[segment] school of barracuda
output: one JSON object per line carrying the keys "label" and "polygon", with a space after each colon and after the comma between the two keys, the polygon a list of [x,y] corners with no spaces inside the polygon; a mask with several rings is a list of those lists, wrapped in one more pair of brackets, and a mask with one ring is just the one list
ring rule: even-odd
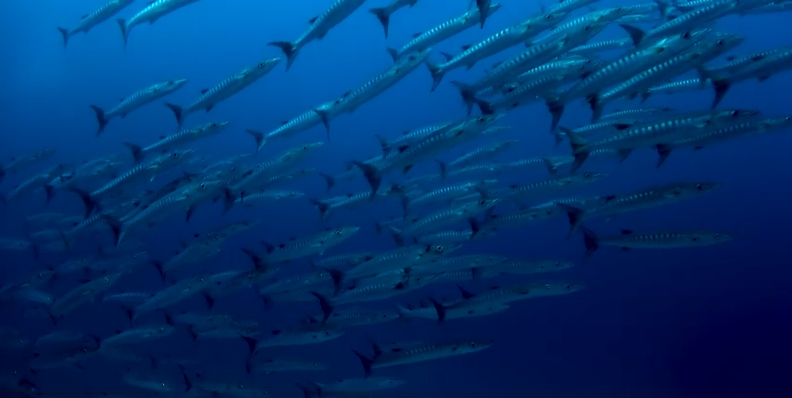
{"label": "school of barracuda", "polygon": [[[609,178],[606,173],[580,169],[593,157],[618,164],[639,148],[657,152],[659,168],[672,153],[791,129],[792,115],[766,115],[755,109],[724,109],[718,106],[733,85],[754,79],[762,82],[792,67],[792,47],[740,54],[743,36],[718,30],[718,19],[791,10],[792,1],[752,0],[701,0],[639,3],[610,8],[598,7],[597,0],[563,0],[517,23],[458,51],[441,52],[443,41],[465,30],[484,28],[489,16],[509,6],[486,0],[471,0],[466,12],[419,34],[400,48],[388,48],[394,64],[360,86],[304,112],[269,132],[220,120],[191,126],[189,115],[209,110],[250,86],[301,61],[298,55],[333,39],[332,30],[366,3],[382,5],[369,10],[387,34],[391,23],[403,24],[419,0],[334,0],[296,39],[269,43],[281,55],[253,62],[184,104],[167,103],[180,129],[154,142],[125,143],[131,155],[112,155],[81,163],[50,164],[57,150],[48,148],[1,163],[0,180],[19,182],[11,189],[7,181],[1,201],[8,209],[34,196],[75,195],[85,206],[84,214],[41,213],[28,215],[22,235],[0,239],[0,251],[30,252],[35,259],[57,257],[63,260],[47,268],[39,260],[24,279],[2,282],[0,301],[42,315],[53,326],[47,335],[29,336],[10,326],[1,329],[3,355],[18,355],[17,371],[0,376],[1,389],[36,396],[57,396],[57,388],[38,383],[41,373],[86,368],[80,363],[88,358],[130,363],[127,371],[118,377],[139,395],[166,396],[257,397],[266,395],[268,374],[314,370],[316,379],[295,381],[304,397],[371,397],[409,382],[388,376],[388,367],[478,353],[497,343],[474,335],[468,340],[365,342],[352,348],[363,370],[342,380],[322,380],[321,372],[330,366],[307,358],[269,355],[268,348],[325,343],[342,336],[347,329],[386,322],[452,322],[456,319],[512,312],[517,301],[572,294],[584,288],[583,282],[558,279],[574,263],[543,258],[509,258],[492,253],[456,255],[469,242],[509,233],[511,229],[552,218],[566,219],[586,248],[584,261],[601,247],[662,249],[722,244],[733,239],[727,231],[630,231],[602,237],[585,226],[586,221],[698,198],[722,186],[716,181],[680,181],[663,185],[648,184],[590,197],[575,196],[577,189]],[[323,150],[323,141],[305,142],[280,153],[267,153],[267,143],[322,125],[330,139],[332,120],[364,106],[424,64],[428,68],[427,94],[441,84],[454,84],[464,104],[457,119],[417,127],[395,138],[372,133],[369,138],[381,144],[382,152],[363,159],[336,159],[347,170],[339,174],[301,168],[301,163]],[[219,217],[238,207],[274,207],[283,200],[302,200],[335,226],[260,247],[227,248],[228,237],[270,227],[257,218],[198,233],[169,259],[149,257],[143,238],[163,220],[182,216],[186,221],[214,201]],[[140,352],[138,345],[180,332],[196,341],[237,339],[248,356],[236,380],[217,379],[198,373],[190,359]],[[113,0],[69,28],[59,28],[65,44],[80,45],[78,35],[139,5],[136,13],[117,19],[125,46],[134,45],[134,31],[168,23],[167,15],[198,0]],[[569,156],[536,156],[496,161],[517,142],[496,137],[510,127],[498,124],[503,115],[525,106],[547,107],[556,144],[570,146]],[[252,290],[262,298],[262,307],[292,302],[316,302],[316,312],[291,327],[273,331],[253,318],[239,319],[212,310],[215,302],[242,290]],[[362,227],[343,223],[343,210],[389,199],[403,208],[403,218],[375,220],[377,232],[393,237],[394,249],[382,252],[347,252],[342,248]],[[108,134],[126,115],[189,85],[187,79],[153,82],[110,108],[90,105],[97,117],[97,134]],[[117,305],[130,321],[116,335],[96,336],[63,321],[81,311],[104,305]],[[190,147],[197,141],[233,129],[245,130],[255,143],[250,152],[227,159],[207,159]],[[711,106],[683,111],[666,107],[621,109],[611,103],[706,89],[715,93]],[[435,298],[428,286],[506,276],[512,282],[474,293],[461,287],[458,299]],[[252,260],[249,267],[198,272],[194,266],[227,250],[241,250]],[[145,267],[156,267],[158,290],[120,291],[116,283]],[[326,198],[280,189],[279,184],[318,175],[326,182]],[[499,182],[500,172],[546,167],[546,179],[510,185]],[[570,127],[562,120],[565,107],[581,100],[592,109],[591,124]],[[515,47],[516,55],[500,59],[478,80],[464,79],[462,71]],[[112,233],[114,243],[89,256],[70,253],[81,242]],[[371,189],[335,196],[337,182],[364,178]],[[479,139],[476,149],[450,160],[435,160],[458,145]],[[178,304],[197,296],[206,299],[206,311],[182,311]],[[437,161],[437,173],[409,175],[416,163]],[[425,293],[423,303],[400,302],[401,294],[419,290]],[[605,28],[624,33],[621,39],[597,41]],[[393,310],[366,309],[365,304],[384,300]],[[167,182],[158,176],[175,170],[179,176]],[[55,296],[53,285],[72,283]]]}

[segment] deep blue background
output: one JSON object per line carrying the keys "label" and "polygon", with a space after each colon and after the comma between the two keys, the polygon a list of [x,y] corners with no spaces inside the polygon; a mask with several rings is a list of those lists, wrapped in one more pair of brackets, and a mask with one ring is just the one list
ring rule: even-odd
{"label": "deep blue background", "polygon": [[[278,396],[300,396],[290,382],[361,376],[362,372],[350,348],[367,349],[366,337],[382,341],[418,339],[493,338],[497,344],[478,354],[389,369],[379,374],[405,378],[410,383],[391,395],[461,397],[504,396],[648,397],[687,396],[783,396],[790,392],[792,275],[790,268],[790,138],[784,133],[721,145],[699,151],[680,150],[660,169],[655,169],[656,155],[647,150],[638,151],[623,164],[593,162],[587,168],[612,174],[585,193],[615,193],[673,181],[716,181],[725,184],[719,191],[696,200],[604,220],[591,220],[589,227],[607,234],[623,228],[646,230],[722,229],[737,236],[731,244],[697,249],[622,252],[605,247],[583,266],[548,278],[586,283],[588,289],[570,296],[516,303],[510,311],[495,316],[444,324],[414,322],[351,330],[337,342],[274,351],[326,360],[332,367],[326,374],[298,374],[259,380]],[[163,104],[151,104],[122,119],[113,119],[102,137],[95,139],[96,119],[88,104],[109,108],[137,89],[165,79],[188,78],[189,84],[166,100],[185,105],[199,92],[260,59],[281,55],[268,41],[294,39],[306,28],[308,19],[326,9],[330,0],[246,1],[202,0],[149,25],[135,26],[125,52],[118,27],[112,20],[72,38],[65,50],[56,26],[73,27],[81,16],[103,5],[103,0],[7,0],[0,15],[0,157],[2,161],[46,147],[58,148],[57,161],[81,161],[113,153],[126,154],[122,141],[145,144],[176,129],[174,117]],[[215,159],[253,150],[253,142],[243,129],[272,130],[284,121],[361,84],[391,64],[384,47],[400,47],[415,34],[464,11],[469,0],[425,0],[393,15],[387,42],[376,19],[363,9],[387,3],[372,0],[319,42],[307,44],[287,74],[282,65],[242,93],[216,107],[211,113],[190,115],[187,126],[216,119],[233,122],[226,132],[197,144],[197,150]],[[341,172],[345,160],[369,157],[379,150],[373,133],[394,137],[406,129],[464,117],[464,107],[449,80],[472,80],[496,60],[494,56],[469,72],[453,70],[434,94],[429,92],[431,80],[424,66],[353,114],[332,120],[332,139],[303,165],[331,173]],[[189,225],[176,216],[150,233],[151,257],[165,259],[194,233],[238,219],[262,219],[258,228],[231,241],[223,254],[205,265],[214,269],[250,267],[236,247],[254,245],[259,241],[278,242],[328,226],[357,223],[365,229],[334,252],[392,248],[389,237],[374,235],[373,220],[401,213],[397,202],[379,202],[356,211],[341,210],[323,224],[307,200],[251,210],[236,210],[220,219],[218,207],[203,206]],[[457,254],[492,253],[516,257],[579,260],[583,252],[579,235],[566,240],[567,222],[561,218],[501,233],[497,239],[472,243]],[[521,142],[500,160],[569,153],[567,146],[553,147],[547,110],[539,103],[510,113],[503,122],[514,129],[500,138],[519,138]],[[242,364],[246,349],[240,340],[202,345],[194,350],[186,334],[178,333],[164,345],[149,347],[202,357],[201,374],[246,378]],[[735,55],[789,44],[788,14],[723,18],[716,29],[749,36]],[[734,87],[720,107],[760,108],[767,115],[789,114],[790,75],[784,73],[764,83],[747,82]],[[104,366],[101,360],[91,359],[86,373],[73,370],[42,372],[37,379],[42,388],[102,391],[128,388],[119,379],[126,365]],[[218,300],[216,310],[257,318],[267,328],[290,327],[303,315],[317,310],[315,304],[281,306],[266,313],[254,294],[243,292]],[[483,30],[472,28],[435,49],[450,52],[539,12],[541,2],[502,0],[503,9],[490,18]],[[60,326],[105,335],[127,326],[122,313],[112,306],[92,305],[76,311]],[[18,236],[22,215],[45,210],[42,195],[12,205],[0,213],[5,236]],[[63,259],[53,256],[35,264],[24,254],[3,254],[0,276],[3,282]],[[711,91],[651,98],[646,106],[672,106],[679,110],[705,109],[711,100]],[[321,125],[290,139],[269,143],[257,159],[261,160],[298,143],[325,139]],[[152,268],[122,281],[116,290],[155,290],[161,286]],[[47,210],[82,211],[77,197],[60,194]],[[573,127],[585,122],[590,115],[583,105],[571,106],[562,123]],[[434,286],[397,301],[456,294],[453,287]],[[313,196],[324,196],[322,179],[315,176],[294,186]],[[502,178],[526,182],[545,177],[538,169]],[[3,307],[4,324],[20,326],[19,309]],[[367,189],[362,179],[341,184],[333,194]],[[28,322],[22,328],[36,334],[46,332],[46,322]],[[119,15],[128,18],[143,7],[140,0]],[[624,35],[618,28],[609,28],[599,39]],[[431,161],[411,173],[435,171]],[[465,284],[471,290],[486,288],[489,282]],[[8,178],[2,190],[7,191],[20,180]],[[594,7],[613,6],[617,2],[602,1]],[[199,299],[182,307],[201,307]]]}

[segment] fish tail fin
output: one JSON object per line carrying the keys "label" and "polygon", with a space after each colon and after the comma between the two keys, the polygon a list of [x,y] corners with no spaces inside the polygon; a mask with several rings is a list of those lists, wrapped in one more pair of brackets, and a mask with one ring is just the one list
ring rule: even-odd
{"label": "fish tail fin", "polygon": [[571,170],[574,171],[581,167],[589,155],[589,150],[587,141],[570,129],[569,129],[562,126],[558,128],[568,137],[573,154],[574,162]]}
{"label": "fish tail fin", "polygon": [[669,5],[667,2],[659,0],[654,0],[658,7],[658,11],[660,15],[660,19],[661,23],[666,21],[668,16],[668,11]]}
{"label": "fish tail fin", "polygon": [[256,149],[255,153],[258,154],[263,146],[266,144],[266,139],[265,135],[261,132],[253,130],[248,129],[244,131],[251,135],[254,139],[256,144]]}
{"label": "fish tail fin", "polygon": [[547,100],[546,103],[547,106],[552,118],[551,127],[551,133],[557,130],[559,124],[564,111],[565,106],[560,102],[554,99],[550,100]]}
{"label": "fish tail fin", "polygon": [[445,74],[445,70],[438,65],[430,61],[426,61],[427,68],[428,68],[433,80],[431,91],[435,91],[441,82]]}
{"label": "fish tail fin", "polygon": [[274,41],[274,42],[267,43],[272,46],[278,47],[284,54],[287,58],[286,70],[288,71],[295,59],[297,54],[297,49],[292,42],[284,41]]}
{"label": "fish tail fin", "polygon": [[309,200],[313,205],[317,207],[317,208],[320,213],[320,217],[323,221],[329,217],[331,208],[330,204],[326,203],[314,198],[309,199]]}
{"label": "fish tail fin", "polygon": [[491,104],[487,101],[482,99],[476,98],[474,98],[474,101],[477,106],[481,112],[481,113],[485,115],[489,115],[494,114],[494,110]]}
{"label": "fish tail fin", "polygon": [[656,148],[658,155],[658,161],[656,167],[658,168],[662,166],[665,162],[672,151],[672,146],[667,144],[657,144]]}
{"label": "fish tail fin", "polygon": [[323,109],[317,108],[313,110],[320,118],[324,126],[325,126],[328,140],[329,140],[330,134],[330,126],[329,124],[331,119],[331,115],[328,109]]}
{"label": "fish tail fin", "polygon": [[76,188],[68,188],[73,192],[79,195],[85,207],[85,211],[84,215],[86,219],[96,208],[98,206],[96,201],[89,192]]}
{"label": "fish tail fin", "polygon": [[123,227],[123,225],[120,220],[109,215],[104,214],[102,217],[103,219],[108,225],[111,229],[114,235],[115,242],[115,246],[118,246],[124,238],[126,232]]}
{"label": "fish tail fin", "polygon": [[183,380],[185,384],[185,388],[184,392],[188,392],[192,389],[192,385],[193,386],[191,381],[187,375],[185,368],[181,365],[177,365],[183,377]]}
{"label": "fish tail fin", "polygon": [[546,167],[550,175],[556,175],[558,170],[558,166],[551,161],[550,159],[546,158],[541,158],[541,159],[543,163]]}
{"label": "fish tail fin", "polygon": [[408,218],[411,204],[410,198],[406,195],[402,195],[401,198],[401,203],[403,210],[404,215],[403,218]]}
{"label": "fish tail fin", "polygon": [[479,221],[474,217],[469,217],[468,220],[469,224],[471,228],[471,234],[470,239],[471,239],[477,235],[481,228],[481,225]]}
{"label": "fish tail fin", "polygon": [[326,185],[327,187],[326,191],[328,192],[334,187],[335,183],[335,178],[332,176],[328,174],[321,172],[317,173],[325,179]]}
{"label": "fish tail fin", "polygon": [[636,47],[641,44],[646,34],[642,29],[626,24],[619,24],[628,34]]}
{"label": "fish tail fin", "polygon": [[249,349],[249,357],[252,357],[256,350],[258,342],[257,340],[251,337],[239,335],[247,344]]}
{"label": "fish tail fin", "polygon": [[67,47],[68,41],[70,37],[69,30],[65,28],[59,27],[56,28],[59,30],[63,37],[64,47],[65,48]]}
{"label": "fish tail fin", "polygon": [[446,162],[441,161],[437,159],[434,160],[438,163],[438,164],[440,171],[441,179],[445,180],[447,176],[447,174],[448,166]]}
{"label": "fish tail fin", "polygon": [[394,240],[396,245],[400,247],[404,246],[404,242],[403,231],[395,226],[389,225],[388,227]]}
{"label": "fish tail fin", "polygon": [[321,308],[323,312],[322,324],[326,324],[327,320],[332,313],[334,308],[330,300],[323,295],[314,291],[309,292],[317,298],[320,304]]}
{"label": "fish tail fin", "polygon": [[430,300],[435,309],[437,313],[438,319],[438,323],[442,323],[445,319],[446,315],[446,307],[444,306],[433,298],[430,298]]}
{"label": "fish tail fin", "polygon": [[143,150],[141,146],[128,142],[124,142],[123,144],[129,149],[135,161],[135,163],[139,163],[142,160],[143,156]]}
{"label": "fish tail fin", "polygon": [[375,197],[381,184],[382,177],[382,173],[379,168],[375,166],[361,162],[357,161],[352,161],[352,164],[360,168],[369,184],[371,188],[371,200]]}
{"label": "fish tail fin", "polygon": [[383,27],[386,40],[388,37],[389,25],[391,13],[390,15],[388,8],[384,7],[375,7],[377,8],[372,8],[368,11],[375,16]]}
{"label": "fish tail fin", "polygon": [[593,123],[599,120],[603,112],[604,105],[600,99],[599,94],[595,94],[588,97],[587,100],[592,110],[592,123]]}
{"label": "fish tail fin", "polygon": [[460,93],[466,107],[468,116],[472,111],[473,104],[477,103],[476,96],[476,92],[473,86],[469,85],[469,84],[457,81],[451,81],[451,83],[459,89]]}
{"label": "fish tail fin", "polygon": [[215,303],[215,300],[213,296],[206,292],[205,293],[204,291],[203,296],[207,305],[208,310],[212,310]]}
{"label": "fish tail fin", "polygon": [[329,268],[324,268],[330,275],[334,285],[334,296],[339,294],[341,292],[345,278],[345,273],[340,270]]}
{"label": "fish tail fin", "polygon": [[97,136],[101,135],[105,128],[108,123],[104,110],[94,105],[90,105],[91,108],[95,111],[98,123],[98,127]]}
{"label": "fish tail fin", "polygon": [[49,184],[47,184],[43,187],[45,188],[46,198],[46,203],[49,204],[55,193],[55,187]]}
{"label": "fish tail fin", "polygon": [[223,215],[232,209],[237,199],[237,198],[241,198],[241,193],[234,192],[231,188],[224,188],[224,204]]}
{"label": "fish tail fin", "polygon": [[125,19],[121,18],[115,19],[118,24],[121,30],[123,40],[124,48],[126,49],[127,44],[128,40],[129,32],[128,26]]}
{"label": "fish tail fin", "polygon": [[725,96],[731,87],[731,83],[728,78],[716,77],[711,80],[715,94],[713,101],[711,105],[711,109],[715,109]]}
{"label": "fish tail fin", "polygon": [[391,48],[386,48],[386,50],[393,60],[394,62],[398,61],[399,55],[398,50]]}
{"label": "fish tail fin", "polygon": [[375,134],[375,138],[379,141],[383,154],[383,157],[388,155],[392,148],[390,143],[387,139],[382,136],[378,134]]}
{"label": "fish tail fin", "polygon": [[582,209],[567,204],[556,202],[556,206],[558,206],[566,212],[570,226],[569,236],[576,230],[577,230],[580,225],[584,212]]}
{"label": "fish tail fin", "polygon": [[150,261],[154,267],[155,267],[163,282],[167,281],[167,276],[165,271],[163,262],[155,260]]}
{"label": "fish tail fin", "polygon": [[180,128],[182,125],[184,116],[183,109],[181,106],[165,102],[166,106],[173,112],[179,126]]}
{"label": "fish tail fin", "polygon": [[365,378],[368,378],[371,374],[372,370],[372,366],[374,362],[375,361],[364,356],[357,351],[353,349],[353,353],[358,357],[364,370],[364,374]]}
{"label": "fish tail fin", "polygon": [[599,247],[599,238],[595,232],[583,226],[580,227],[584,237],[584,243],[586,250],[584,257],[584,261],[588,259]]}

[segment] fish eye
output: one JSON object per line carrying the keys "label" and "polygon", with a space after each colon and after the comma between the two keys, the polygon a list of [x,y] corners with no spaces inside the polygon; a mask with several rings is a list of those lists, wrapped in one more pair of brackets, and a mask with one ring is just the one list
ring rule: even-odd
{"label": "fish eye", "polygon": [[476,347],[476,343],[475,342],[471,342],[470,344],[469,342],[469,346],[472,348],[475,348]]}
{"label": "fish eye", "polygon": [[107,282],[110,280],[106,277],[105,277],[101,280],[106,283]]}
{"label": "fish eye", "polygon": [[263,62],[259,62],[257,66],[260,68],[262,68],[266,66],[266,63],[262,61]]}
{"label": "fish eye", "polygon": [[178,156],[178,155],[175,151],[171,156],[175,158]]}
{"label": "fish eye", "polygon": [[217,123],[213,123],[212,122],[211,127],[214,128],[218,127]]}
{"label": "fish eye", "polygon": [[718,40],[717,44],[721,45],[725,43],[725,40],[721,39],[722,40]]}
{"label": "fish eye", "polygon": [[241,384],[240,384],[236,386],[238,387],[236,388],[240,389],[244,389],[244,386]]}
{"label": "fish eye", "polygon": [[592,174],[590,173],[584,173],[584,175],[582,175],[586,178],[588,178],[592,176]]}
{"label": "fish eye", "polygon": [[566,289],[569,290],[571,290],[571,285],[566,285]]}
{"label": "fish eye", "polygon": [[415,55],[411,55],[410,57],[409,55],[409,60],[415,60],[416,58],[416,56]]}
{"label": "fish eye", "polygon": [[697,190],[703,190],[704,186],[701,184],[697,184],[696,187]]}
{"label": "fish eye", "polygon": [[550,289],[551,287],[552,286],[548,283],[543,286],[547,289]]}

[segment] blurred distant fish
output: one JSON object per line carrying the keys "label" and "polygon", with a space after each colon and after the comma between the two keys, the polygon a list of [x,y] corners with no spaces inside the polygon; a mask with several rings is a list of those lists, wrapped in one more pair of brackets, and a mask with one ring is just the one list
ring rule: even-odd
{"label": "blurred distant fish", "polygon": [[725,243],[734,239],[730,234],[718,232],[693,231],[689,232],[666,232],[644,233],[636,233],[631,230],[622,230],[620,235],[603,237],[599,236],[591,230],[581,227],[581,231],[583,232],[586,251],[585,257],[587,258],[602,245],[614,246],[619,247],[623,250],[628,250],[634,248],[662,249],[666,248],[695,247],[713,245]]}
{"label": "blurred distant fish", "polygon": [[0,182],[2,182],[5,176],[9,174],[14,174],[20,170],[50,158],[55,154],[55,149],[45,149],[29,155],[20,157],[13,158],[8,164],[0,164]]}
{"label": "blurred distant fish", "polygon": [[365,376],[368,378],[373,369],[414,363],[473,353],[489,348],[493,343],[491,340],[484,340],[474,341],[467,341],[432,343],[415,345],[408,344],[406,348],[395,347],[387,350],[380,350],[375,344],[375,351],[373,359],[366,357],[354,350],[363,365]]}
{"label": "blurred distant fish", "polygon": [[112,17],[127,6],[134,2],[136,0],[110,0],[110,1],[92,13],[90,14],[83,15],[79,24],[75,27],[70,29],[59,27],[57,28],[63,36],[64,44],[64,48],[66,46],[70,37],[77,33],[82,32],[88,33],[90,29]]}
{"label": "blurred distant fish", "polygon": [[99,126],[97,136],[103,132],[106,126],[112,118],[119,117],[123,118],[131,112],[140,107],[163,97],[176,91],[187,83],[187,79],[179,79],[160,82],[140,90],[121,100],[121,102],[110,110],[106,111],[95,105],[90,106],[95,111]]}
{"label": "blurred distant fish", "polygon": [[246,68],[226,79],[217,85],[211,88],[201,90],[201,96],[185,108],[171,103],[165,103],[173,112],[180,127],[181,127],[186,116],[199,110],[205,109],[208,112],[219,103],[238,93],[271,71],[280,61],[281,57],[276,57],[271,59],[261,60],[251,67]]}

